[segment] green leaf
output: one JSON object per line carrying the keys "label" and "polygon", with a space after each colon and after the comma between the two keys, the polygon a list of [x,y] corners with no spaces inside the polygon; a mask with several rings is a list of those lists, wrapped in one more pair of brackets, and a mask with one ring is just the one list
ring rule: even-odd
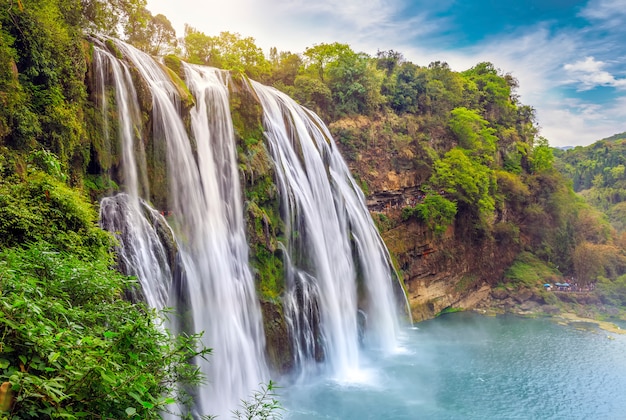
{"label": "green leaf", "polygon": [[132,417],[132,416],[136,415],[137,412],[135,408],[133,407],[129,407],[125,409],[125,411],[128,416],[128,417]]}
{"label": "green leaf", "polygon": [[116,333],[109,331],[107,331],[103,334],[105,338],[110,339],[111,339],[118,335],[118,333]]}
{"label": "green leaf", "polygon": [[141,403],[144,408],[148,409],[152,409],[154,406],[155,405],[151,403],[146,401],[142,401]]}
{"label": "green leaf", "polygon": [[7,359],[2,359],[4,358],[0,359],[0,369],[5,369],[9,367],[10,363]]}

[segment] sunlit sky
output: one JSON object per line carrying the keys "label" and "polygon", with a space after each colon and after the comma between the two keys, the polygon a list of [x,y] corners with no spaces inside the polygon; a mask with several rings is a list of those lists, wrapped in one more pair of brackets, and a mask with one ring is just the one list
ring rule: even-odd
{"label": "sunlit sky", "polygon": [[419,65],[426,65],[437,60],[447,62],[453,70],[463,71],[482,61],[490,61],[504,73],[511,73],[521,83],[518,92],[522,103],[533,106],[536,110],[541,133],[553,146],[584,145],[626,130],[626,0],[436,0],[202,0],[148,0],[148,9],[154,14],[165,14],[181,37],[186,23],[210,36],[224,31],[236,32],[245,37],[252,36],[267,55],[272,46],[281,51],[302,52],[308,47],[324,42],[347,43],[356,51],[375,55],[378,50],[393,50],[401,52],[407,60]]}

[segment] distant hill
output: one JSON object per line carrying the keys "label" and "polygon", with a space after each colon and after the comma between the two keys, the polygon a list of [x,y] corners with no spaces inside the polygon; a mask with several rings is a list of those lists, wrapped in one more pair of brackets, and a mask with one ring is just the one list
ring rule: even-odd
{"label": "distant hill", "polygon": [[626,132],[621,132],[623,133],[614,134],[614,135],[607,138],[605,138],[599,141],[614,141],[619,140],[626,139]]}
{"label": "distant hill", "polygon": [[555,159],[555,167],[564,175],[571,180],[575,191],[584,196],[588,202],[607,214],[613,226],[619,230],[626,230],[626,132],[617,134],[584,147],[580,146],[566,150],[558,149],[554,151]]}

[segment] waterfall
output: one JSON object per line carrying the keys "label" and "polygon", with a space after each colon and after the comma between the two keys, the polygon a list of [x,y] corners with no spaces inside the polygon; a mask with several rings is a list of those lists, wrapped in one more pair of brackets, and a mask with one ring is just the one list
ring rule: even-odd
{"label": "waterfall", "polygon": [[[137,277],[142,289],[137,293],[152,307],[160,310],[165,307],[168,299],[172,276],[168,253],[164,246],[163,229],[167,231],[164,235],[171,235],[166,223],[159,213],[150,207],[140,197],[139,191],[146,189],[148,184],[145,175],[145,155],[143,151],[143,144],[135,135],[140,124],[139,108],[133,83],[128,67],[121,63],[109,52],[97,46],[94,49],[94,59],[100,104],[104,116],[103,127],[103,136],[109,141],[108,104],[106,98],[105,88],[108,83],[114,84],[118,131],[117,136],[120,139],[125,193],[103,199],[100,206],[100,223],[102,228],[114,233],[119,243],[118,256],[120,265],[124,272]],[[140,165],[137,161],[137,156],[141,161]]]}
{"label": "waterfall", "polygon": [[[113,40],[119,54],[112,54],[103,46],[94,46],[95,93],[104,116],[104,137],[115,136],[120,144],[122,193],[101,200],[101,226],[117,235],[119,267],[138,278],[141,288],[139,297],[155,308],[174,307],[176,315],[167,326],[175,333],[203,333],[202,344],[214,350],[208,361],[195,360],[209,382],[194,391],[193,417],[209,414],[225,417],[270,377],[264,356],[265,336],[249,261],[235,139],[230,112],[229,73],[213,68],[182,63],[185,82],[195,104],[183,120],[180,91],[162,65],[146,54],[122,42]],[[389,352],[395,345],[398,329],[391,260],[365,205],[365,199],[339,153],[329,131],[319,117],[276,90],[250,80],[250,87],[262,105],[267,148],[274,166],[284,228],[282,243],[286,288],[282,303],[297,372],[304,378],[322,368],[341,379],[348,379],[361,367],[361,346]],[[149,185],[146,158],[148,147],[163,149],[167,176],[167,205],[168,220],[150,205],[150,190],[164,189],[162,185]],[[145,136],[138,98],[150,109],[150,140]],[[114,105],[106,102],[107,86],[114,92]],[[108,123],[108,116],[115,113],[116,124]]]}
{"label": "waterfall", "polygon": [[[262,383],[267,381],[268,375],[263,353],[264,341],[259,303],[255,295],[253,279],[248,266],[248,254],[235,156],[235,143],[228,101],[227,79],[220,70],[185,66],[188,86],[197,103],[191,112],[192,139],[188,134],[179,113],[177,88],[161,66],[149,56],[126,44],[116,41],[116,46],[137,71],[149,89],[152,99],[153,142],[162,142],[166,145],[168,178],[170,195],[169,202],[181,271],[176,293],[169,288],[169,303],[177,307],[182,319],[169,325],[172,329],[192,333],[204,332],[202,343],[214,350],[208,361],[196,360],[209,382],[196,391],[194,415],[213,414],[225,416]],[[102,226],[119,233],[121,259],[129,261],[129,274],[137,275],[143,288],[152,288],[154,280],[149,270],[155,266],[150,256],[131,258],[136,248],[152,248],[146,243],[134,239],[141,236],[151,236],[151,224],[139,221],[145,214],[140,196],[148,191],[139,187],[136,159],[126,157],[126,151],[135,149],[134,130],[124,130],[125,120],[133,113],[126,108],[137,96],[124,80],[126,71],[113,71],[116,96],[127,198],[104,198],[101,207]],[[107,58],[113,68],[125,69],[126,65],[109,54]]]}
{"label": "waterfall", "polygon": [[323,358],[331,372],[340,378],[348,378],[359,366],[359,338],[361,334],[367,345],[388,351],[395,346],[395,337],[398,329],[390,258],[365,205],[364,197],[351,175],[328,130],[318,116],[297,104],[285,94],[251,80],[251,86],[262,104],[267,141],[276,169],[286,230],[287,293],[285,297],[285,308],[292,337],[296,361],[300,370],[305,374],[315,365],[315,361]]}

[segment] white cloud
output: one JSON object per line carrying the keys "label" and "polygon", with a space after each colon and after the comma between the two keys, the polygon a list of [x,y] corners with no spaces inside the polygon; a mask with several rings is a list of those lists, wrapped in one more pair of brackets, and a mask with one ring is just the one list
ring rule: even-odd
{"label": "white cloud", "polygon": [[590,90],[598,86],[606,86],[618,88],[626,88],[626,79],[616,79],[614,76],[604,69],[606,66],[606,62],[598,61],[593,57],[589,56],[582,60],[569,64],[565,64],[563,68],[569,77],[563,84],[579,84],[578,91]]}
{"label": "white cloud", "polygon": [[[296,21],[296,25],[291,25],[291,36],[306,38],[307,42],[301,44],[300,52],[314,43],[337,41],[350,44],[353,49],[373,54],[379,49],[398,49],[398,46],[420,37],[429,36],[447,27],[447,20],[442,18],[433,18],[426,12],[415,14],[405,13],[406,0],[346,0],[339,2],[332,0],[292,0],[277,3],[274,12],[281,16],[281,21],[285,22]],[[267,3],[276,3],[272,0],[261,0]]]}
{"label": "white cloud", "polygon": [[626,14],[626,0],[591,0],[584,9],[581,10],[580,15],[581,16],[591,21],[600,22],[605,27],[615,27],[623,25],[623,19]]}
{"label": "white cloud", "polygon": [[619,98],[606,106],[601,106],[572,99],[567,99],[549,104],[544,108],[538,110],[539,117],[543,122],[542,135],[549,139],[552,146],[569,146],[586,145],[601,139],[626,130],[626,96]]}
{"label": "white cloud", "polygon": [[400,4],[396,1],[382,0],[344,0],[340,2],[329,0],[319,0],[315,1],[305,0],[292,0],[279,3],[278,10],[287,15],[323,15],[332,19],[347,22],[353,28],[368,29],[377,24],[391,22],[400,8]]}

